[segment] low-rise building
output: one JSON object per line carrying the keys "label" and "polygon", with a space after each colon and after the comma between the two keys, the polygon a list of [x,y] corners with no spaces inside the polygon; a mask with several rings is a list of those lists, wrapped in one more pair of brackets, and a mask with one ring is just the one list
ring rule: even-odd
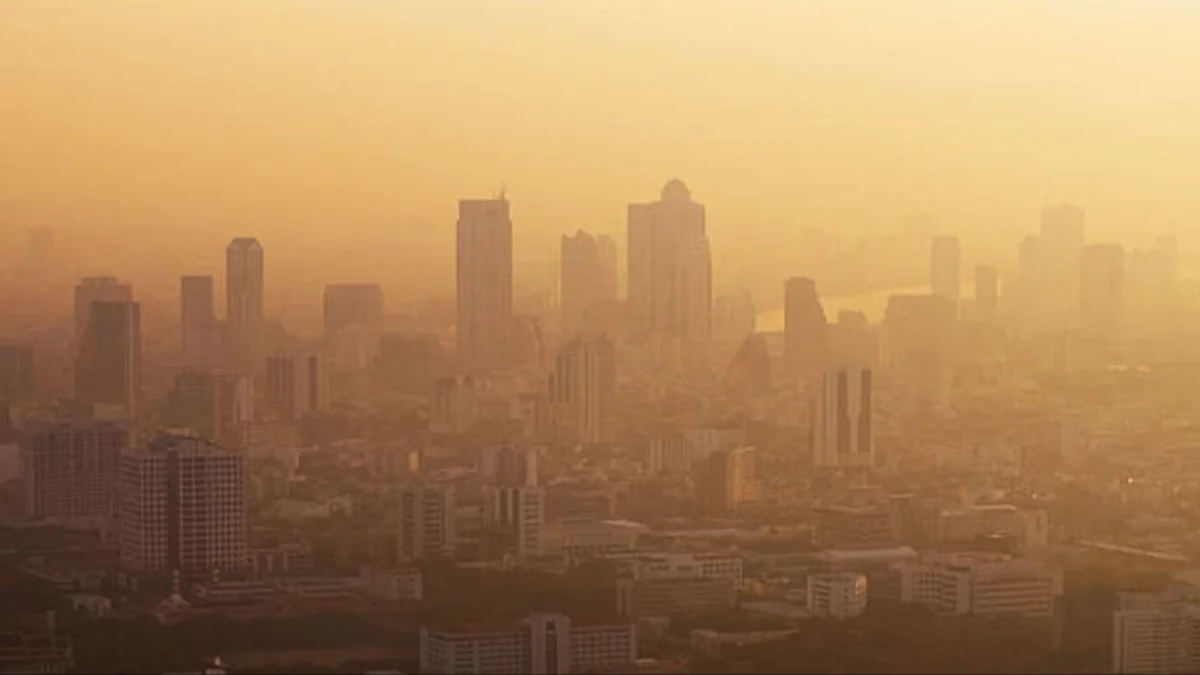
{"label": "low-rise building", "polygon": [[816,616],[828,617],[840,619],[852,618],[862,613],[866,607],[868,596],[868,583],[865,575],[848,572],[809,575],[807,579],[807,609]]}
{"label": "low-rise building", "polygon": [[1058,597],[1062,594],[1062,570],[1036,560],[1012,558],[1006,555],[987,553],[961,553],[931,556],[917,562],[898,564],[901,580],[901,598],[902,602],[922,604],[939,614],[950,615],[972,614],[977,615],[1023,617],[1048,617],[1053,615]]}

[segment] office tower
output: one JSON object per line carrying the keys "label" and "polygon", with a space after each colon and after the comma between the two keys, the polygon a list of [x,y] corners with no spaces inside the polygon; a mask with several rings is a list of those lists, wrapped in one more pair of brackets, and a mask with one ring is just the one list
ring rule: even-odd
{"label": "office tower", "polygon": [[949,404],[952,379],[956,329],[955,309],[952,303],[941,297],[932,295],[894,295],[889,299],[881,329],[880,362],[905,393],[904,400],[916,406],[944,406]]}
{"label": "office tower", "polygon": [[88,405],[121,406],[130,417],[136,415],[141,394],[142,349],[140,307],[138,303],[123,301],[98,301],[91,304],[88,325],[81,342],[75,369],[75,390],[77,400]]}
{"label": "office tower", "polygon": [[372,367],[379,355],[379,343],[382,332],[383,308],[383,295],[381,287],[376,284],[336,284],[326,286],[324,297],[324,335],[330,372],[342,373],[362,371]]}
{"label": "office tower", "polygon": [[480,476],[485,483],[492,485],[521,486],[536,486],[538,482],[538,456],[535,449],[509,446],[494,446],[483,449],[480,456]]}
{"label": "office tower", "polygon": [[270,414],[278,419],[298,419],[309,413],[323,409],[327,402],[326,377],[319,356],[309,353],[295,353],[269,357],[267,361],[266,376],[265,404]]}
{"label": "office tower", "polygon": [[824,373],[821,391],[814,401],[811,427],[813,459],[813,466],[824,468],[874,467],[875,459],[873,420],[873,385],[872,370],[863,368],[849,367]]}
{"label": "office tower", "polygon": [[222,396],[223,388],[220,376],[208,371],[187,369],[177,374],[174,383],[167,396],[167,423],[171,428],[185,429],[202,438],[213,441],[222,441],[223,423],[228,417],[224,412]]}
{"label": "office tower", "polygon": [[736,514],[738,507],[757,498],[755,448],[740,446],[735,448],[716,450],[700,461],[696,484],[696,497],[702,513],[706,515],[720,517]]}
{"label": "office tower", "polygon": [[827,362],[827,324],[826,317],[813,280],[805,277],[794,277],[786,280],[784,286],[784,356],[789,374],[794,377],[811,377],[821,373]]}
{"label": "office tower", "polygon": [[931,251],[931,265],[930,270],[931,292],[954,303],[956,308],[960,300],[961,288],[961,246],[957,237],[949,236],[940,236],[933,239]]}
{"label": "office tower", "polygon": [[577,338],[559,351],[550,383],[550,397],[560,431],[568,438],[585,443],[612,442],[614,435],[616,392],[616,356],[612,341],[606,337]]}
{"label": "office tower", "polygon": [[1039,282],[1035,292],[1043,300],[1043,317],[1053,326],[1061,327],[1071,324],[1078,315],[1079,307],[1081,271],[1081,256],[1084,243],[1084,210],[1072,205],[1054,205],[1043,207],[1038,250]]}
{"label": "office tower", "polygon": [[35,385],[33,365],[33,350],[31,346],[20,344],[0,344],[0,403],[11,403],[24,402],[33,396],[35,389]]}
{"label": "office tower", "polygon": [[628,308],[631,337],[637,342],[662,346],[658,360],[677,360],[691,350],[701,350],[712,334],[711,256],[706,231],[704,206],[693,201],[687,188],[680,180],[672,180],[663,187],[660,201],[642,204],[630,204],[628,208]]}
{"label": "office tower", "polygon": [[119,464],[121,454],[129,442],[129,432],[124,426],[109,423],[73,421],[35,424],[24,430],[20,443],[21,462],[26,501],[26,516],[36,519],[69,519],[106,518],[115,515],[119,485]]}
{"label": "office tower", "polygon": [[499,536],[502,549],[521,558],[539,557],[543,551],[543,535],[545,524],[545,492],[543,488],[526,485],[494,485],[485,488],[483,513],[485,525],[493,536]]}
{"label": "office tower", "polygon": [[226,327],[228,338],[229,357],[233,366],[241,371],[248,371],[258,366],[258,356],[263,346],[265,268],[263,247],[256,238],[235,238],[226,248]]}
{"label": "office tower", "polygon": [[185,366],[202,368],[215,367],[219,361],[220,337],[220,327],[216,316],[215,301],[214,280],[212,276],[183,276],[180,280],[182,361]]}
{"label": "office tower", "polygon": [[456,287],[457,291],[457,337],[459,362],[470,374],[508,366],[511,355],[512,305],[512,225],[508,201],[502,196],[496,199],[482,200],[460,200],[457,227]]}
{"label": "office tower", "polygon": [[1117,609],[1113,612],[1112,659],[1112,674],[1172,674],[1200,672],[1200,603],[1181,588],[1169,588],[1159,592],[1123,592],[1118,595]]}
{"label": "office tower", "polygon": [[569,336],[580,329],[586,310],[596,302],[616,299],[617,274],[616,265],[616,247],[611,238],[603,236],[596,237],[580,229],[574,236],[563,235],[561,241],[560,264],[560,306],[564,333]]}
{"label": "office tower", "polygon": [[207,575],[239,570],[247,560],[247,525],[244,456],[224,449],[205,439],[179,435],[162,435],[136,451],[128,452],[121,457],[120,536],[120,559],[122,567],[133,572],[152,573],[182,572]]}
{"label": "office tower", "polygon": [[419,485],[402,487],[400,498],[400,515],[399,552],[401,559],[421,560],[452,555],[457,545],[455,514],[456,503],[454,487],[449,485]]}
{"label": "office tower", "polygon": [[756,310],[752,297],[748,292],[743,291],[733,295],[718,297],[714,304],[713,336],[715,341],[725,343],[740,344],[755,332],[756,320]]}
{"label": "office tower", "polygon": [[97,302],[133,302],[132,286],[126,283],[122,283],[113,277],[84,277],[76,286],[74,292],[74,307],[75,343],[77,347],[81,344],[89,325],[91,306]]}
{"label": "office tower", "polygon": [[999,303],[999,275],[996,267],[989,265],[976,265],[975,270],[975,277],[974,281],[975,289],[974,297],[975,301],[974,305],[976,317],[981,320],[992,321],[996,319]]}
{"label": "office tower", "polygon": [[745,338],[741,346],[729,364],[726,377],[726,387],[731,395],[741,398],[770,396],[773,392],[771,359],[765,338],[758,334],[751,334]]}
{"label": "office tower", "polygon": [[637,642],[635,624],[627,621],[575,622],[564,614],[534,614],[521,621],[487,626],[465,626],[458,623],[419,627],[419,672],[446,675],[469,672],[533,675],[580,673],[631,673],[637,671]]}
{"label": "office tower", "polygon": [[1125,250],[1118,243],[1088,245],[1083,249],[1080,306],[1081,326],[1090,334],[1111,334],[1120,330],[1124,317],[1125,271]]}

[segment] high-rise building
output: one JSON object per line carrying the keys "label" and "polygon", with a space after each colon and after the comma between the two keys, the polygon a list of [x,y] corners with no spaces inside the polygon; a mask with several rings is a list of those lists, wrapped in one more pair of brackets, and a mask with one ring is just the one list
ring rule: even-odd
{"label": "high-rise building", "polygon": [[483,673],[510,673],[516,675],[534,675],[584,673],[625,673],[637,671],[637,643],[635,625],[627,621],[581,622],[561,614],[535,614],[522,621],[484,626],[420,626],[420,672],[432,674]]}
{"label": "high-rise building", "polygon": [[202,368],[215,367],[219,362],[220,340],[220,327],[216,315],[214,281],[213,276],[185,276],[180,279],[182,361],[185,366]]}
{"label": "high-rise building", "polygon": [[944,298],[932,295],[894,295],[889,299],[881,329],[880,362],[883,367],[907,392],[904,400],[914,405],[946,406],[950,401],[956,328],[956,313],[953,304]]}
{"label": "high-rise building", "polygon": [[511,356],[511,333],[513,320],[512,285],[512,225],[508,200],[502,196],[496,199],[478,200],[460,200],[457,227],[457,339],[460,364],[469,372],[475,373],[508,366]]}
{"label": "high-rise building", "polygon": [[457,532],[455,518],[456,501],[454,487],[449,485],[417,485],[402,487],[400,495],[400,530],[398,540],[400,558],[410,560],[420,560],[452,555],[457,545]]}
{"label": "high-rise building", "polygon": [[561,241],[560,264],[560,306],[564,331],[568,336],[581,328],[585,313],[590,306],[599,301],[616,299],[617,276],[616,261],[616,246],[610,237],[598,236],[580,230],[574,235],[563,235]]}
{"label": "high-rise building", "polygon": [[269,414],[279,419],[298,419],[309,413],[323,409],[327,401],[327,384],[322,362],[318,355],[310,353],[294,353],[268,357],[267,362],[264,398]]}
{"label": "high-rise building", "polygon": [[210,441],[190,436],[164,435],[153,440],[146,447],[121,456],[120,531],[120,562],[126,570],[144,573],[167,573],[175,571],[210,575],[218,571],[237,571],[248,561],[244,455],[224,450]]}
{"label": "high-rise building", "polygon": [[511,552],[520,558],[528,558],[542,555],[544,543],[545,515],[545,490],[539,486],[521,485],[493,485],[485,488],[483,516],[485,524],[491,533],[500,536],[504,549]]}
{"label": "high-rise building", "polygon": [[875,465],[875,454],[873,420],[873,393],[872,370],[863,368],[849,367],[825,372],[821,393],[814,399],[811,429],[812,437],[813,465],[817,467],[869,467]]}
{"label": "high-rise building", "polygon": [[635,341],[660,346],[658,360],[673,365],[704,354],[705,348],[712,335],[712,299],[711,256],[706,228],[704,206],[693,201],[687,188],[680,180],[672,180],[663,187],[660,201],[642,204],[631,204],[628,208],[628,310],[631,335]]}
{"label": "high-rise building", "polygon": [[614,435],[616,392],[616,356],[612,341],[606,337],[577,338],[562,348],[556,360],[555,370],[550,382],[551,398],[559,428],[565,436],[586,443],[610,442]]}
{"label": "high-rise building", "polygon": [[75,343],[77,347],[81,344],[90,323],[90,314],[93,303],[98,302],[133,302],[132,286],[126,283],[122,283],[114,277],[84,277],[76,286],[74,292],[74,307]]}
{"label": "high-rise building", "polygon": [[33,350],[31,346],[20,344],[0,344],[0,403],[9,403],[22,402],[33,396],[35,389]]}
{"label": "high-rise building", "polygon": [[708,455],[699,465],[699,473],[696,481],[697,501],[706,515],[721,517],[735,514],[742,505],[757,499],[756,465],[754,448],[743,446],[732,449],[718,450]]}
{"label": "high-rise building", "polygon": [[335,284],[326,286],[324,298],[324,335],[330,370],[338,373],[362,371],[372,367],[379,355],[379,345],[382,334],[383,306],[383,290],[378,284]]}
{"label": "high-rise building", "polygon": [[519,447],[504,445],[484,448],[480,455],[479,474],[483,481],[489,485],[512,486],[538,486],[538,454],[535,448]]}
{"label": "high-rise building", "polygon": [[1081,269],[1081,256],[1085,238],[1085,214],[1082,208],[1063,204],[1043,207],[1037,259],[1040,283],[1035,291],[1041,300],[1046,321],[1053,326],[1072,325],[1079,311]]}
{"label": "high-rise building", "polygon": [[140,307],[138,303],[126,301],[99,301],[91,303],[88,325],[81,342],[75,369],[75,390],[77,400],[88,405],[120,406],[129,417],[136,415],[141,394],[142,351]]}
{"label": "high-rise building", "polygon": [[258,366],[258,359],[263,343],[265,273],[264,248],[256,238],[243,238],[233,239],[226,249],[226,328],[228,335],[229,358],[236,369],[248,371]]}
{"label": "high-rise building", "polygon": [[805,277],[794,277],[786,280],[784,286],[784,356],[788,371],[793,377],[813,377],[825,368],[828,356],[827,331],[827,320],[813,280]]}
{"label": "high-rise building", "polygon": [[931,251],[931,265],[930,270],[931,292],[954,303],[956,308],[960,300],[961,288],[961,246],[958,238],[951,236],[940,236],[933,239]]}
{"label": "high-rise building", "polygon": [[188,430],[198,436],[213,441],[223,440],[223,423],[226,419],[222,397],[223,389],[220,376],[208,371],[187,369],[177,374],[173,385],[167,396],[167,423],[171,428]]}
{"label": "high-rise building", "polygon": [[129,442],[129,433],[125,426],[109,423],[73,421],[36,424],[24,430],[20,443],[21,462],[26,501],[26,516],[37,519],[75,519],[108,518],[115,514],[119,485],[119,458]]}
{"label": "high-rise building", "polygon": [[1171,588],[1160,592],[1120,593],[1118,599],[1118,606],[1113,615],[1113,635],[1112,674],[1166,675],[1200,672],[1200,602],[1180,588]]}
{"label": "high-rise building", "polygon": [[1120,244],[1112,243],[1091,244],[1083,248],[1080,306],[1081,323],[1084,329],[1093,334],[1110,334],[1119,330],[1124,320],[1125,278],[1125,250]]}
{"label": "high-rise building", "polygon": [[976,317],[985,321],[991,321],[996,318],[999,305],[999,274],[997,268],[991,265],[976,265],[975,270],[974,288],[974,306]]}

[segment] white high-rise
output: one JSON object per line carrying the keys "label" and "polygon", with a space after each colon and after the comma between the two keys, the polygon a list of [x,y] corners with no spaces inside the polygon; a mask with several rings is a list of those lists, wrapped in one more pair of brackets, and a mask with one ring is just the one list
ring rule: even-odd
{"label": "white high-rise", "polygon": [[189,572],[210,574],[217,570],[232,571],[240,569],[247,561],[247,526],[244,455],[225,450],[205,439],[167,434],[156,439],[143,449],[125,454],[121,459],[120,524],[120,562],[125,569],[142,573]]}
{"label": "white high-rise", "polygon": [[813,465],[817,467],[869,467],[875,465],[875,453],[873,419],[873,389],[872,370],[864,368],[849,367],[828,372],[824,374],[821,391],[814,401],[811,429],[812,439]]}
{"label": "white high-rise", "polygon": [[265,401],[268,411],[278,419],[298,419],[308,413],[323,409],[327,402],[327,378],[322,360],[315,354],[304,351],[274,356],[267,358]]}
{"label": "white high-rise", "polygon": [[457,233],[456,284],[457,292],[457,341],[460,364],[470,373],[477,373],[510,365],[513,316],[512,309],[512,226],[508,201],[502,196],[496,199],[460,200]]}
{"label": "white high-rise", "polygon": [[614,434],[616,391],[616,358],[613,343],[606,337],[579,338],[561,349],[556,360],[555,371],[550,383],[551,395],[558,427],[567,438],[586,443],[598,443],[612,441]]}
{"label": "white high-rise", "polygon": [[402,559],[419,560],[452,555],[457,544],[457,534],[455,518],[456,501],[454,487],[446,485],[416,485],[403,487],[400,494],[400,515],[399,554]]}

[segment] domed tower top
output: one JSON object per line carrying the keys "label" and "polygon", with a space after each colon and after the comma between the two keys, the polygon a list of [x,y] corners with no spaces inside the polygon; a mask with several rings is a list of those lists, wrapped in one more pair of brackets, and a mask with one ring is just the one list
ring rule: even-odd
{"label": "domed tower top", "polygon": [[661,200],[665,202],[670,201],[690,201],[690,192],[684,183],[678,179],[672,179],[664,185],[661,195]]}

